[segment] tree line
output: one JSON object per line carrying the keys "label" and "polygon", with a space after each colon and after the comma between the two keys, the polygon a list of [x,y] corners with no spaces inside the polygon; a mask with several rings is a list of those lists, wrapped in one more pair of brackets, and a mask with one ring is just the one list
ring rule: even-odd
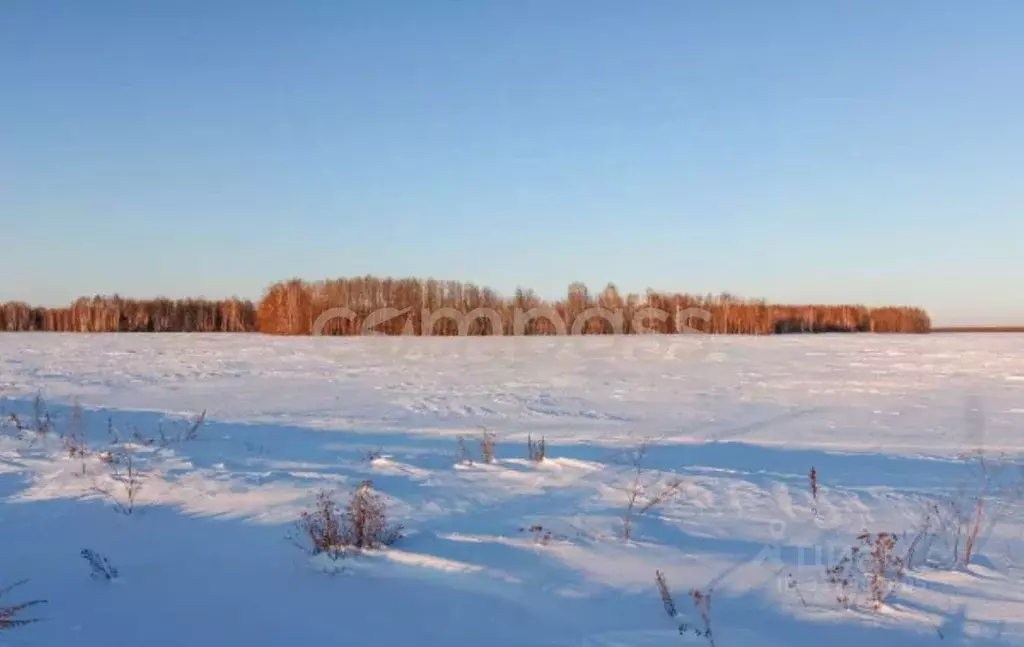
{"label": "tree line", "polygon": [[[370,276],[311,282],[296,279],[271,285],[257,307],[258,329],[266,334],[309,335],[317,328],[324,334],[357,335],[369,330],[385,334],[462,335],[660,333],[697,332],[717,334],[772,334],[837,332],[928,333],[931,321],[924,310],[911,307],[868,307],[856,305],[782,305],[728,295],[694,295],[653,291],[621,295],[612,283],[598,294],[591,294],[585,285],[573,282],[564,298],[546,302],[529,289],[519,289],[508,299],[487,288],[455,281],[379,278]],[[326,312],[330,319],[317,321]]]}
{"label": "tree line", "polygon": [[910,307],[869,307],[858,305],[783,305],[729,295],[697,295],[653,291],[621,295],[612,283],[593,295],[584,284],[572,283],[563,299],[543,300],[530,289],[519,289],[507,298],[487,288],[463,282],[365,276],[312,282],[297,279],[271,284],[257,304],[247,300],[165,299],[142,300],[100,296],[79,299],[66,308],[41,308],[18,302],[0,303],[0,331],[109,332],[257,332],[280,335],[312,335],[316,329],[325,335],[400,334],[452,336],[463,335],[627,334],[696,332],[716,334],[773,334],[839,332],[918,333],[930,332],[930,319],[922,309]]}
{"label": "tree line", "polygon": [[21,302],[0,303],[0,331],[105,332],[256,332],[256,307],[252,302],[238,299],[218,300],[194,299],[156,299],[148,300],[126,299],[116,296],[108,297],[79,298],[67,307],[52,308],[34,307]]}

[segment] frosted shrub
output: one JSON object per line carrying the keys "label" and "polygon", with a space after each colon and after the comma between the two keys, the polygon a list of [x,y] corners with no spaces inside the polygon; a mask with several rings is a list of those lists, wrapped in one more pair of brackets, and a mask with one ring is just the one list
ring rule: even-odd
{"label": "frosted shrub", "polygon": [[897,553],[898,536],[888,532],[880,532],[875,534],[865,531],[857,537],[858,543],[848,549],[835,564],[826,569],[826,581],[835,589],[837,603],[847,608],[857,605],[857,593],[865,591],[873,608],[880,609],[895,591],[905,575],[907,559]]}
{"label": "frosted shrub", "polygon": [[388,522],[385,502],[381,496],[373,490],[372,482],[367,480],[362,482],[353,492],[344,510],[337,505],[330,490],[321,490],[317,495],[313,510],[303,512],[297,524],[308,542],[308,551],[313,555],[326,554],[335,559],[344,556],[348,550],[378,549],[390,546],[401,538],[403,526]]}

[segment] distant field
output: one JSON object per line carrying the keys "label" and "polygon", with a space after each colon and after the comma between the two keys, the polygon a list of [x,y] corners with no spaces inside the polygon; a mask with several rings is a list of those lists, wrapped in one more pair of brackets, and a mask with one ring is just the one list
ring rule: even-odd
{"label": "distant field", "polygon": [[951,327],[933,327],[930,332],[937,333],[1024,333],[1024,326],[955,326]]}

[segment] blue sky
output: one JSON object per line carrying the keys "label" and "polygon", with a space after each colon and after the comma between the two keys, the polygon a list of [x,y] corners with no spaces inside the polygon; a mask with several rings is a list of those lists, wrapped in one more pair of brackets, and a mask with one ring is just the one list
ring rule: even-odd
{"label": "blue sky", "polygon": [[1017,0],[868,0],[736,2],[563,0],[453,1],[150,2],[9,0],[0,7],[0,232],[4,245],[0,298],[52,305],[86,294],[258,297],[269,282],[294,276],[313,279],[374,273],[470,280],[508,293],[521,284],[553,298],[578,279],[596,290],[612,280],[623,290],[725,291],[779,301],[922,304],[938,322],[1024,322],[1024,4]]}

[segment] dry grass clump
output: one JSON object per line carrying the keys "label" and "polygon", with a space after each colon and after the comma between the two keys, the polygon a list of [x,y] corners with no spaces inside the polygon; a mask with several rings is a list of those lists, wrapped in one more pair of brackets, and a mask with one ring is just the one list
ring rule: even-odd
{"label": "dry grass clump", "polygon": [[380,549],[391,545],[402,538],[403,525],[389,523],[384,498],[373,490],[372,482],[366,479],[353,491],[344,509],[337,505],[332,492],[325,490],[318,491],[313,509],[302,513],[298,525],[308,543],[308,551],[313,555],[327,554],[333,558],[344,556],[349,550]]}
{"label": "dry grass clump", "polygon": [[[28,608],[46,603],[46,600],[37,599],[8,606],[0,606],[0,631],[9,630],[40,621],[34,618],[19,618],[20,614]],[[0,601],[14,589],[27,583],[27,579],[13,583],[0,591]]]}

